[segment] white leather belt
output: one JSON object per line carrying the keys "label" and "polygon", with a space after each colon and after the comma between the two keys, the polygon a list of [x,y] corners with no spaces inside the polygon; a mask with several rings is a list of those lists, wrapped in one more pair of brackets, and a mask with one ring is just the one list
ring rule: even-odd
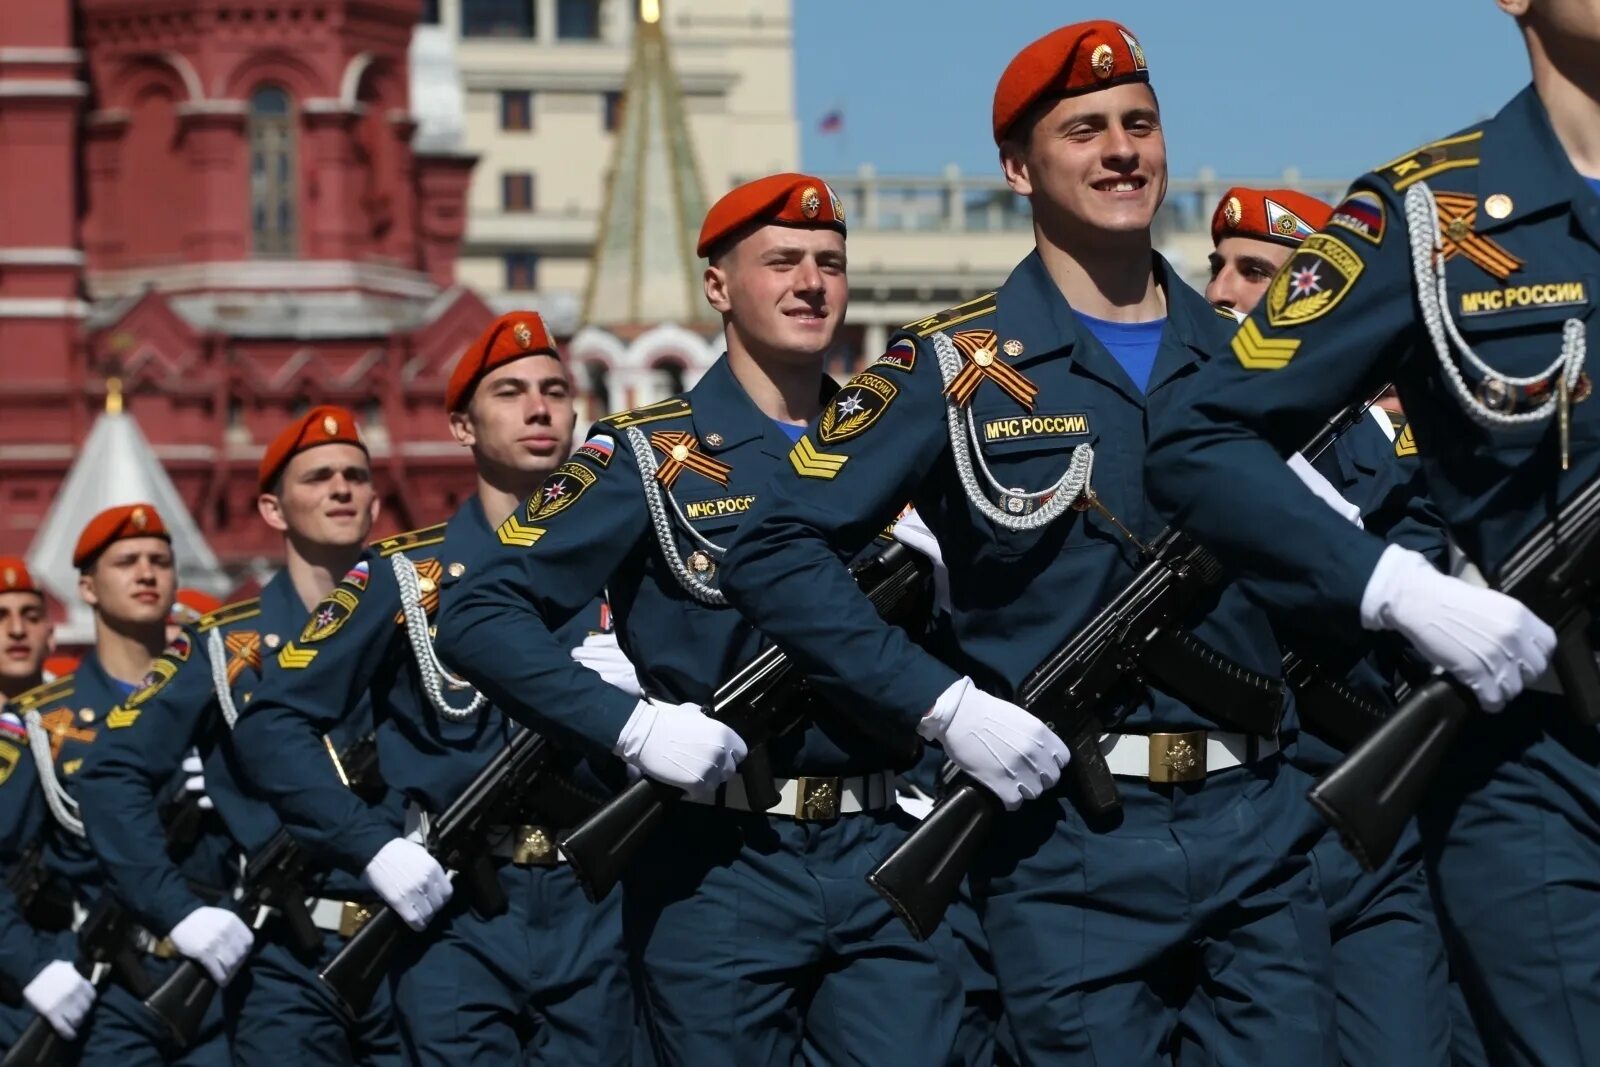
{"label": "white leather belt", "polygon": [[331,898],[307,898],[306,905],[312,925],[321,931],[336,933],[345,938],[354,936],[380,905],[371,905]]}
{"label": "white leather belt", "polygon": [[1279,744],[1276,738],[1221,731],[1196,730],[1145,734],[1108,734],[1101,737],[1100,746],[1113,776],[1141,778],[1156,782],[1185,782],[1203,779],[1207,774],[1256,762],[1279,753]]}
{"label": "white leather belt", "polygon": [[[805,821],[830,821],[842,815],[884,810],[896,805],[893,772],[881,771],[858,776],[810,776],[773,780],[780,797],[778,804],[762,813]],[[713,794],[701,796],[685,794],[691,802],[749,812],[755,810],[748,799],[742,776],[736,776]]]}
{"label": "white leather belt", "polygon": [[514,865],[526,867],[533,866],[550,867],[566,861],[566,857],[557,843],[557,832],[550,827],[529,824],[525,825],[491,827],[487,835],[492,842],[490,853],[494,858],[510,860]]}

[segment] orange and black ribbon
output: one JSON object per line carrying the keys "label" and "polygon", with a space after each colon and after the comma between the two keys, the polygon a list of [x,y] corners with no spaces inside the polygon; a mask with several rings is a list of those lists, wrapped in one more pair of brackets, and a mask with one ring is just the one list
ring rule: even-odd
{"label": "orange and black ribbon", "polygon": [[693,434],[683,431],[657,431],[650,436],[651,445],[666,457],[657,469],[656,478],[664,487],[670,490],[683,469],[687,468],[724,487],[728,486],[731,467],[698,451],[699,443]]}
{"label": "orange and black ribbon", "polygon": [[1502,282],[1507,281],[1512,273],[1524,266],[1524,262],[1490,239],[1471,231],[1478,212],[1476,197],[1469,194],[1435,193],[1434,197],[1439,207],[1442,250],[1446,261],[1458,254],[1463,256]]}
{"label": "orange and black ribbon", "polygon": [[994,330],[971,330],[952,334],[952,341],[968,360],[946,389],[946,394],[953,398],[958,406],[965,407],[985,377],[993,381],[1022,407],[1032,411],[1038,388],[1021,373],[1002,360],[997,352],[997,336]]}
{"label": "orange and black ribbon", "polygon": [[225,635],[224,644],[229,656],[226,668],[226,675],[229,685],[236,684],[241,673],[248,668],[260,672],[262,664],[260,635],[252,631],[235,631]]}

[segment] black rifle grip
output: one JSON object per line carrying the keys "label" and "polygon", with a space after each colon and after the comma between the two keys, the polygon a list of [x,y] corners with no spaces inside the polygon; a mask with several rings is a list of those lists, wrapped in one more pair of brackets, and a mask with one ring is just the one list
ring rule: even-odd
{"label": "black rifle grip", "polygon": [[1561,631],[1552,660],[1552,665],[1561,683],[1567,705],[1580,723],[1586,726],[1600,725],[1600,664],[1596,663],[1588,638],[1589,612],[1583,611],[1579,617]]}
{"label": "black rifle grip", "polygon": [[319,953],[323,942],[322,932],[316,927],[304,902],[304,898],[295,893],[281,896],[276,906],[284,921],[287,930],[294,945],[307,954]]}
{"label": "black rifle grip", "polygon": [[218,988],[202,965],[191,959],[184,959],[168,978],[143,1001],[145,1007],[160,1022],[179,1049],[188,1049],[199,1032],[205,1016]]}
{"label": "black rifle grip", "polygon": [[1105,816],[1117,812],[1121,808],[1120,794],[1100,745],[1100,738],[1107,732],[1103,720],[1097,715],[1085,715],[1073,733],[1064,740],[1072,757],[1063,775],[1083,815]]}
{"label": "black rifle grip", "polygon": [[394,952],[401,939],[409,933],[409,927],[392,908],[384,907],[378,910],[345,944],[330,962],[318,974],[319,979],[330,991],[351,1020],[359,1019],[368,1011],[380,984],[386,979]]}
{"label": "black rifle grip", "polygon": [[55,1067],[62,1062],[63,1041],[50,1024],[41,1016],[34,1016],[0,1062],[0,1067]]}
{"label": "black rifle grip", "polygon": [[766,812],[777,806],[781,798],[776,786],[767,746],[762,742],[750,747],[744,760],[739,764],[738,773],[742,780],[748,804],[753,811]]}
{"label": "black rifle grip", "polygon": [[1469,690],[1443,675],[1425,684],[1308,791],[1309,801],[1340,835],[1344,845],[1367,871],[1375,870],[1387,859],[1469,714],[1476,706]]}
{"label": "black rifle grip", "polygon": [[916,940],[926,940],[937,928],[951,902],[957,897],[963,879],[1003,808],[997,796],[968,778],[955,785],[918,827],[867,876],[868,881],[902,919]]}
{"label": "black rifle grip", "polygon": [[589,900],[596,903],[605,897],[618,882],[629,860],[665,816],[668,804],[681,798],[682,790],[642,777],[606,803],[597,812],[567,834],[561,843],[563,853]]}
{"label": "black rifle grip", "polygon": [[506,913],[509,903],[489,851],[485,848],[477,852],[459,868],[456,880],[457,888],[464,888],[473,911],[482,919],[492,918]]}

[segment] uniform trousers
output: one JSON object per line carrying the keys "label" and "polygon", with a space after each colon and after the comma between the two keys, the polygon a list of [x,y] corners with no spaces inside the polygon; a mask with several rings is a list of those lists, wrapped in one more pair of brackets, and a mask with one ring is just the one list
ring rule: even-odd
{"label": "uniform trousers", "polygon": [[1600,853],[1600,732],[1577,723],[1559,696],[1530,691],[1497,715],[1476,715],[1470,721],[1419,817],[1423,846],[1452,962],[1491,1063],[1523,1067],[1600,1062]]}
{"label": "uniform trousers", "polygon": [[624,938],[640,984],[644,1017],[655,1061],[673,1066],[826,1064],[830,1067],[923,1067],[958,1062],[957,1035],[963,1008],[962,963],[947,927],[919,943],[864,878],[916,823],[900,809],[854,814],[816,823],[679,802],[636,856],[624,877]]}
{"label": "uniform trousers", "polygon": [[1117,1067],[1167,1067],[1174,1062],[1225,1065],[1280,1063],[1334,1067],[1334,1000],[1328,914],[1306,854],[1315,840],[1303,795],[1311,780],[1278,757],[1222,771],[1194,783],[1153,784],[1141,779],[1120,778],[1121,813],[1086,820],[1061,788],[1002,817],[972,879],[974,895],[990,945],[1008,1020],[1023,1064]]}
{"label": "uniform trousers", "polygon": [[461,1067],[517,1064],[598,1067],[627,1067],[633,1060],[635,1017],[620,929],[620,907],[615,893],[597,905],[589,903],[569,867],[520,867],[500,859],[497,874],[507,899],[507,911],[486,919],[471,909],[467,889],[459,880],[450,904],[422,935],[409,939],[390,973],[406,1064],[422,1067]]}
{"label": "uniform trousers", "polygon": [[256,949],[225,991],[230,1046],[236,1067],[380,1067],[399,1067],[401,1061],[399,1040],[388,983],[380,983],[368,1011],[352,1023],[316,973],[345,945],[345,939],[332,932],[324,932],[319,950],[307,954],[292,944],[279,923],[273,922],[258,935]]}

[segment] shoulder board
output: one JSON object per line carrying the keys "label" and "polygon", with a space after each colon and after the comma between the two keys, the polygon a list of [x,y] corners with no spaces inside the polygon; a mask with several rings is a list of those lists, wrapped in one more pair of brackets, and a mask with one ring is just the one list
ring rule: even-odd
{"label": "shoulder board", "polygon": [[904,325],[900,330],[926,338],[933,333],[991,313],[997,308],[996,292],[989,292],[966,302],[951,307],[927,317]]}
{"label": "shoulder board", "polygon": [[197,624],[197,630],[203,633],[215,628],[251,618],[261,614],[260,598],[251,598],[227,605],[202,617]]}
{"label": "shoulder board", "polygon": [[75,688],[75,675],[70,674],[33,688],[21,694],[12,701],[13,707],[22,712],[66,699],[73,695]]}
{"label": "shoulder board", "polygon": [[446,523],[440,523],[434,525],[399,534],[372,543],[371,547],[382,557],[388,557],[400,552],[442,543],[445,537]]}
{"label": "shoulder board", "polygon": [[605,416],[597,421],[622,429],[671,418],[691,415],[691,405],[684,397],[673,397],[659,402]]}
{"label": "shoulder board", "polygon": [[1375,173],[1389,182],[1397,193],[1403,191],[1411,185],[1445,171],[1478,165],[1482,131],[1478,130],[1426,144],[1376,169]]}

